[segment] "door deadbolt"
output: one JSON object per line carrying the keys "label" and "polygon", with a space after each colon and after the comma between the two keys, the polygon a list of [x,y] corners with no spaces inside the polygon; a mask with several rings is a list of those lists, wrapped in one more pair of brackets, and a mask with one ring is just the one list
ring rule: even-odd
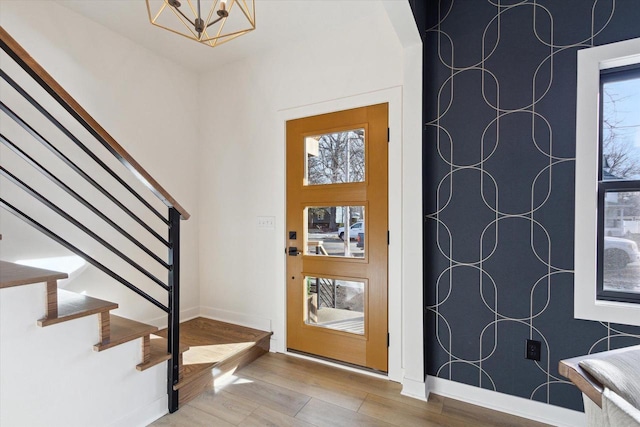
{"label": "door deadbolt", "polygon": [[296,256],[300,254],[302,252],[298,251],[297,247],[289,247],[288,250],[288,255],[291,256]]}

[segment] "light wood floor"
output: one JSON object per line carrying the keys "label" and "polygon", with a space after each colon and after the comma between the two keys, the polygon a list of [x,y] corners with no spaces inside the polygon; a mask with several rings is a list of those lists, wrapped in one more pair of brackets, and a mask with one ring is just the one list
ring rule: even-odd
{"label": "light wood floor", "polygon": [[323,427],[382,426],[470,426],[478,427],[493,426],[544,426],[542,424],[446,398],[433,396],[428,403],[400,395],[400,384],[328,366],[287,355],[269,353],[220,382],[216,382],[215,390],[209,391],[182,407],[178,412],[165,416],[151,426],[312,426]]}

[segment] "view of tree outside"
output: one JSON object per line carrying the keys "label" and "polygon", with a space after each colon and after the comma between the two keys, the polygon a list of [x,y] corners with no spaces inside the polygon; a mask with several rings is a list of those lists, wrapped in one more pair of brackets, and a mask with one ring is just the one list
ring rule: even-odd
{"label": "view of tree outside", "polygon": [[363,182],[365,178],[365,139],[364,128],[336,133],[325,134],[315,138],[318,142],[318,149],[316,153],[307,152],[307,179],[308,185],[314,185],[357,182]]}
{"label": "view of tree outside", "polygon": [[[602,123],[602,181],[623,180],[640,180],[640,77],[623,80],[614,79],[603,84]],[[640,253],[638,249],[640,242],[640,191],[610,191],[605,194],[604,213],[603,282],[603,290],[636,293],[640,293]]]}
{"label": "view of tree outside", "polygon": [[[355,129],[346,131],[325,134],[306,138],[305,144],[306,154],[306,185],[319,185],[364,182],[365,178],[365,129]],[[312,222],[310,215],[309,229],[322,229],[326,231],[336,231],[338,227],[364,218],[362,210],[354,209],[341,210],[334,207],[327,207],[320,211],[315,207],[312,213],[318,218]]]}
{"label": "view of tree outside", "polygon": [[603,180],[614,179],[640,179],[640,78],[606,83],[603,86],[603,112],[602,135],[603,168],[609,175],[603,174]]}

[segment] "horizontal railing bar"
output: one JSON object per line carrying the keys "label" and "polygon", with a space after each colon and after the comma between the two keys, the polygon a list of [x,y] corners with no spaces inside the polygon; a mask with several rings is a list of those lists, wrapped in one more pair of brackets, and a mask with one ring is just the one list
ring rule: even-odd
{"label": "horizontal railing bar", "polygon": [[180,212],[182,219],[187,220],[191,215],[122,147],[104,128],[103,129],[87,111],[83,109],[73,97],[59,85],[55,79],[26,52],[4,29],[0,25],[0,47],[26,72],[108,150],[113,155],[161,200],[169,207],[173,207]]}
{"label": "horizontal railing bar", "polygon": [[169,270],[170,266],[163,260],[129,233],[104,214],[97,208],[63,182],[38,162],[0,133],[0,141],[17,155],[20,157],[72,197],[108,224],[151,257],[165,268]]}
{"label": "horizontal railing bar", "polygon": [[139,201],[168,226],[169,221],[134,189],[128,184],[97,156],[92,152],[72,133],[39,103],[8,75],[4,71],[0,69],[0,76],[8,83],[34,107],[44,116],[88,156],[99,165],[114,179],[134,196]]}
{"label": "horizontal railing bar", "polygon": [[12,205],[0,197],[0,206],[57,242],[71,251],[77,254],[95,267],[119,282],[134,292],[165,312],[169,313],[169,308],[154,298],[138,288],[90,256],[62,238]]}
{"label": "horizontal railing bar", "polygon": [[34,107],[44,116],[88,156],[99,165],[113,178],[126,189],[147,208],[168,226],[168,219],[166,218],[146,200],[134,189],[121,178],[114,171],[92,152],[74,135],[19,85],[4,72],[0,68],[0,76],[8,83]]}
{"label": "horizontal railing bar", "polygon": [[68,166],[81,176],[108,199],[115,204],[132,218],[136,222],[166,246],[168,247],[169,243],[138,216],[129,209],[97,182],[92,178],[64,154],[53,145],[0,100],[0,109],[4,112],[55,155]]}
{"label": "horizontal railing bar", "polygon": [[69,222],[81,230],[86,234],[126,262],[134,268],[164,289],[168,291],[169,287],[163,282],[118,249],[81,223],[30,186],[18,178],[2,166],[0,166],[0,174],[4,176],[25,191]]}

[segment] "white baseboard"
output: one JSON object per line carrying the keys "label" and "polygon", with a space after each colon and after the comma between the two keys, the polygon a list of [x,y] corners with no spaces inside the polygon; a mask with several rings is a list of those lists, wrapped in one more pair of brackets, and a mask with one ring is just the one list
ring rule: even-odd
{"label": "white baseboard", "polygon": [[277,338],[274,338],[275,334],[271,336],[270,343],[270,351],[272,352],[276,352],[285,353],[287,349],[283,347],[281,343]]}
{"label": "white baseboard", "polygon": [[517,416],[561,427],[574,427],[586,425],[586,417],[584,413],[555,406],[535,401],[488,390],[440,378],[428,376],[427,381],[427,391],[443,396]]}
{"label": "white baseboard", "polygon": [[405,396],[417,399],[426,401],[428,397],[427,392],[427,387],[425,382],[417,381],[403,376],[402,383],[402,389],[401,394]]}
{"label": "white baseboard", "polygon": [[109,425],[112,427],[125,427],[136,426],[145,427],[168,413],[168,398],[165,394],[164,396],[129,414],[128,414]]}
{"label": "white baseboard", "polygon": [[[200,307],[194,307],[180,311],[180,322],[184,322],[191,319],[198,317],[200,314]],[[165,329],[167,326],[167,315],[149,320],[143,322],[157,327],[160,329]]]}
{"label": "white baseboard", "polygon": [[271,319],[269,319],[221,309],[209,307],[200,307],[200,316],[223,322],[230,323],[255,329],[268,332],[272,331]]}

